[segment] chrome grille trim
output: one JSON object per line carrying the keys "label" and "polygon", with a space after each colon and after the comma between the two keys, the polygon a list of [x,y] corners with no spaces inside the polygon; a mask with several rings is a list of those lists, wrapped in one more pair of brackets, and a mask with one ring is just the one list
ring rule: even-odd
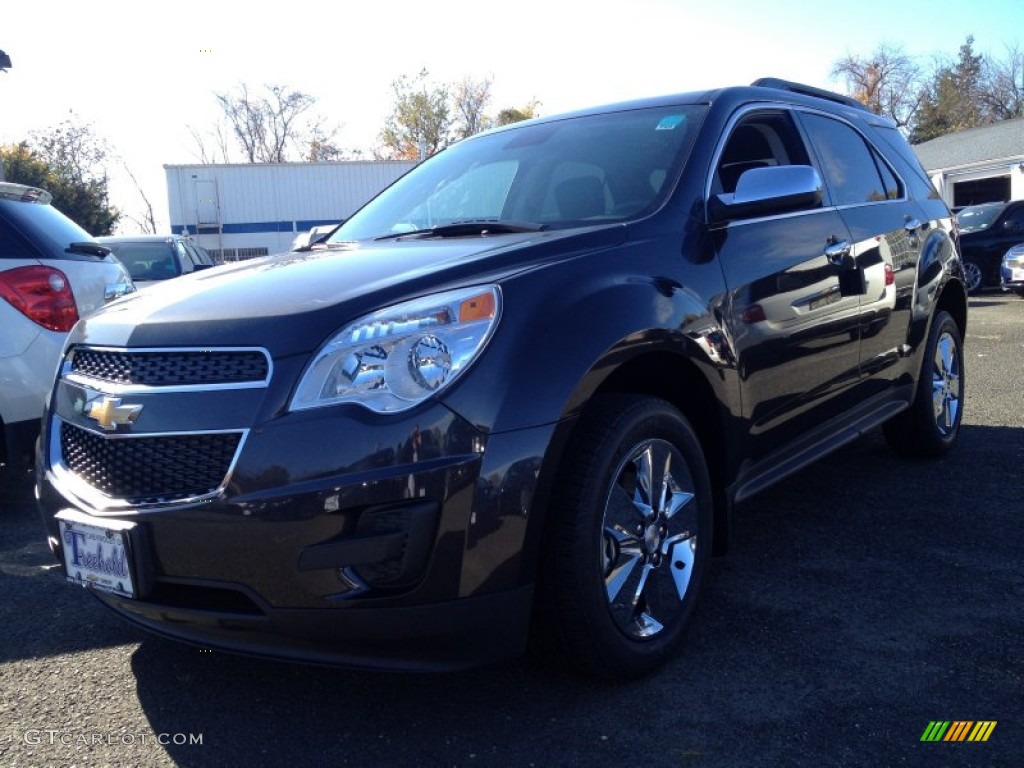
{"label": "chrome grille trim", "polygon": [[[171,507],[182,507],[206,502],[222,496],[232,477],[249,433],[248,429],[148,433],[136,434],[112,434],[94,430],[65,421],[55,414],[51,420],[49,435],[50,468],[61,491],[83,504],[95,515],[124,515]],[[125,441],[168,438],[197,437],[207,435],[235,435],[238,439],[233,454],[217,487],[205,493],[125,498],[118,498],[105,493],[67,465],[63,455],[61,433],[64,425],[105,441]]]}
{"label": "chrome grille trim", "polygon": [[[273,374],[273,362],[268,350],[258,347],[155,347],[125,348],[85,345],[79,345],[72,348],[62,361],[60,373],[61,378],[75,384],[113,394],[197,391],[261,388],[267,387]],[[163,376],[172,383],[155,383],[118,380],[131,375],[134,360],[141,369],[179,362],[186,364],[202,363],[204,359],[211,364],[208,372],[200,372],[194,377],[210,379],[191,382],[178,380]],[[261,362],[254,370],[262,375],[250,374],[252,378],[232,378],[225,374],[218,374],[217,364],[227,362],[234,358],[247,358],[251,368],[258,356]],[[75,360],[78,355],[91,357],[89,365],[83,370],[76,369]],[[150,373],[140,375],[153,381],[160,379],[159,375]]]}

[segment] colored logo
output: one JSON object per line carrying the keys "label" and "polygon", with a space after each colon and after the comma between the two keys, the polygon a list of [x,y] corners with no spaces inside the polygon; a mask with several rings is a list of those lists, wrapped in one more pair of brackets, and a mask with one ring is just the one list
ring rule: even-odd
{"label": "colored logo", "polygon": [[920,739],[923,742],[935,742],[939,741],[954,742],[980,742],[988,740],[998,721],[930,721]]}
{"label": "colored logo", "polygon": [[87,416],[96,420],[103,429],[109,431],[115,431],[118,425],[127,425],[135,421],[143,409],[142,405],[121,405],[121,398],[105,397],[101,400],[90,403],[86,411]]}

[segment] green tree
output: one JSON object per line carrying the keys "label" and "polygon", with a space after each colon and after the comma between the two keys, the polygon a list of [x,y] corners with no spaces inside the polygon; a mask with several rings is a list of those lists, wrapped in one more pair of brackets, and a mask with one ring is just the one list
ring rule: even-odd
{"label": "green tree", "polygon": [[117,209],[109,204],[108,183],[105,167],[107,152],[106,143],[94,134],[89,125],[80,125],[69,119],[54,128],[33,132],[31,140],[0,148],[0,159],[5,165],[7,181],[40,187],[50,192],[54,206],[94,236],[111,234],[121,215]]}
{"label": "green tree", "polygon": [[422,69],[416,77],[401,76],[392,83],[395,100],[380,137],[382,149],[378,154],[387,159],[415,160],[432,155],[448,146],[456,138],[453,134],[454,121],[448,86],[431,84],[427,69]]}
{"label": "green tree", "polygon": [[452,110],[456,117],[455,133],[458,139],[466,138],[491,127],[492,120],[484,113],[491,99],[490,90],[493,80],[489,76],[477,81],[470,77],[466,77],[455,85],[452,95]]}
{"label": "green tree", "polygon": [[956,61],[937,68],[923,96],[921,105],[914,122],[910,137],[911,143],[920,143],[945,134],[964,130],[991,122],[985,106],[985,61],[983,56],[973,53],[974,37],[969,35],[961,47]]}
{"label": "green tree", "polygon": [[540,103],[535,100],[520,108],[511,107],[503,109],[499,112],[495,122],[495,126],[503,126],[533,118],[538,116],[537,109]]}

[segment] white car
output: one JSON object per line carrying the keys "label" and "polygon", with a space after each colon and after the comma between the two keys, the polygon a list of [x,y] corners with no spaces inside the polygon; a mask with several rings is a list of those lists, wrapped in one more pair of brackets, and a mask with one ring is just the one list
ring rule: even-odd
{"label": "white car", "polygon": [[19,184],[0,182],[0,429],[4,438],[0,447],[0,463],[11,465],[26,464],[38,435],[45,399],[53,384],[65,338],[78,319],[100,309],[107,302],[135,290],[129,274],[107,247],[97,244],[90,235],[50,204],[51,195],[44,190]]}

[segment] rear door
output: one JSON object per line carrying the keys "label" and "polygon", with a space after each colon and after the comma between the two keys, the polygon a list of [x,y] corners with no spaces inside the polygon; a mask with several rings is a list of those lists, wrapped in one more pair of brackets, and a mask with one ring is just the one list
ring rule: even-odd
{"label": "rear door", "polygon": [[900,360],[901,347],[906,342],[921,244],[929,226],[918,205],[908,197],[905,185],[881,154],[856,127],[834,116],[802,110],[799,117],[811,144],[831,198],[851,233],[853,269],[849,279],[855,282],[860,298],[858,325],[861,375],[872,379],[871,386],[882,391],[888,369]]}

